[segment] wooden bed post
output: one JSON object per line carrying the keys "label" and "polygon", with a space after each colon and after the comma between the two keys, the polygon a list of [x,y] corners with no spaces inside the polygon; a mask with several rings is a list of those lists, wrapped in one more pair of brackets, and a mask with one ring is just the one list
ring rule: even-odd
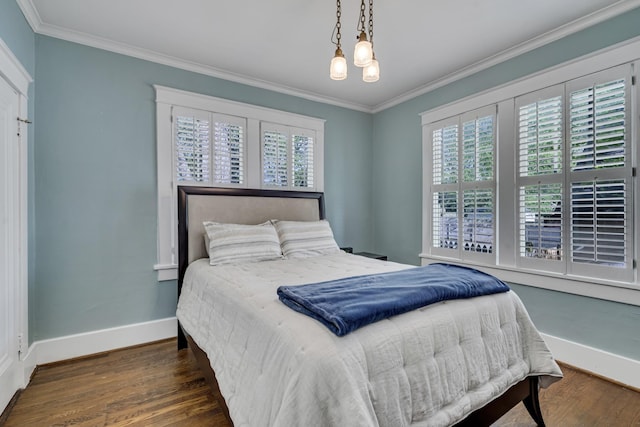
{"label": "wooden bed post", "polygon": [[[188,232],[187,215],[187,194],[178,187],[178,236],[186,236]],[[187,256],[188,246],[186,243],[186,239],[178,239],[178,275],[177,286],[178,284],[177,295],[179,299],[183,282],[188,260]],[[177,331],[177,340],[178,350],[183,349],[188,347],[187,338],[178,320]]]}
{"label": "wooden bed post", "polygon": [[180,350],[188,347],[188,342],[184,332],[178,321],[177,330],[177,340],[178,350]]}
{"label": "wooden bed post", "polygon": [[537,424],[540,427],[545,427],[545,425],[542,414],[539,402],[539,377],[530,377],[530,392],[528,396],[523,400],[524,405],[532,418]]}

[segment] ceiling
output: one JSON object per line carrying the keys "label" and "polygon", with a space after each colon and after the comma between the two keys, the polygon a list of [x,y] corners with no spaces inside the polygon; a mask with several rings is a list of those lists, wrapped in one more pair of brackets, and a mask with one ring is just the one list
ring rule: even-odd
{"label": "ceiling", "polygon": [[336,82],[329,78],[329,64],[335,50],[331,37],[336,22],[336,2],[326,0],[17,0],[34,31],[48,35],[239,82],[364,111],[377,111],[631,9],[640,5],[638,0],[374,0],[374,35],[376,56],[380,63],[381,77],[377,83],[363,83],[360,70],[352,64],[360,4],[357,0],[342,0],[342,45],[349,64],[348,79]]}

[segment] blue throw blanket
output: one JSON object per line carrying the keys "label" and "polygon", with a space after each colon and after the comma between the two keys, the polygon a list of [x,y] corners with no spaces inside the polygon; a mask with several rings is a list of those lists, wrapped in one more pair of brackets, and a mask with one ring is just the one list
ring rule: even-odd
{"label": "blue throw blanket", "polygon": [[437,263],[421,267],[413,268],[396,272],[359,276],[312,284],[296,286],[280,286],[277,291],[280,300],[290,308],[314,318],[322,323],[338,336],[342,336],[367,324],[444,300],[468,298],[509,291],[509,286],[493,276],[470,268],[441,263]]}

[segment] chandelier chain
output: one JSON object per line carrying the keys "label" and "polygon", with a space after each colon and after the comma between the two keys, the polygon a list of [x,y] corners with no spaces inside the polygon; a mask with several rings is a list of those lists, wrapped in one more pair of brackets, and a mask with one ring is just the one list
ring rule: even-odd
{"label": "chandelier chain", "polygon": [[332,41],[333,43],[333,38],[335,35],[336,41],[334,43],[339,50],[341,47],[341,0],[337,0],[336,23],[332,36]]}
{"label": "chandelier chain", "polygon": [[373,0],[369,0],[369,40],[373,49]]}
{"label": "chandelier chain", "polygon": [[337,5],[336,16],[337,20],[336,21],[336,38],[338,41],[338,48],[340,48],[340,37],[342,37],[340,34],[340,27],[341,29],[342,25],[340,22],[340,18],[342,15],[342,5],[340,4],[340,0],[335,1]]}
{"label": "chandelier chain", "polygon": [[365,20],[366,22],[365,13],[366,9],[365,0],[361,0],[360,20],[358,29],[362,32],[366,31],[366,27]]}

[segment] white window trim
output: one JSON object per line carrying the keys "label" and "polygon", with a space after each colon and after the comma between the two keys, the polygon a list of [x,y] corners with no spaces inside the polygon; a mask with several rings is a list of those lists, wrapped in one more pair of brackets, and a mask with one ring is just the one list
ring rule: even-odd
{"label": "white window trim", "polygon": [[[174,210],[176,199],[173,171],[173,135],[172,112],[173,107],[181,107],[247,118],[245,165],[245,183],[240,187],[258,189],[309,191],[324,192],[324,126],[325,120],[229,100],[158,85],[153,85],[156,92],[157,172],[158,193],[157,254],[157,262],[153,267],[158,273],[158,281],[172,280],[177,279],[177,214]],[[294,128],[314,131],[314,188],[282,188],[266,187],[262,185],[261,136],[260,122],[276,123]],[[222,187],[239,187],[232,185],[216,185]]]}
{"label": "white window trim", "polygon": [[[535,91],[627,63],[633,63],[633,74],[637,78],[640,62],[640,36],[627,41],[520,79],[439,107],[420,114],[423,131],[423,165],[428,165],[431,159],[427,157],[429,140],[426,127],[435,122],[492,104],[498,103],[498,126],[500,133],[515,135],[514,98]],[[438,256],[431,253],[430,219],[429,206],[431,176],[427,174],[427,168],[423,167],[423,247],[420,257],[423,265],[440,260],[469,265],[495,275],[505,281],[640,306],[640,280],[636,264],[634,268],[634,280],[630,283],[611,280],[576,277],[524,269],[517,267],[515,239],[501,240],[497,255],[498,265],[490,266]],[[497,193],[505,199],[498,203],[499,227],[497,234],[499,240],[501,233],[515,234],[518,228],[512,210],[517,196],[514,184],[515,164],[498,160]],[[636,83],[631,89],[632,117],[631,129],[632,145],[631,160],[633,169],[638,167],[640,132],[637,116],[640,111],[640,84]],[[633,186],[634,222],[636,231],[640,224],[640,187],[635,176]],[[498,138],[497,152],[504,158],[515,158],[515,146],[512,141],[505,141]],[[637,260],[640,247],[640,237],[637,232],[633,236],[634,252],[631,259]]]}

